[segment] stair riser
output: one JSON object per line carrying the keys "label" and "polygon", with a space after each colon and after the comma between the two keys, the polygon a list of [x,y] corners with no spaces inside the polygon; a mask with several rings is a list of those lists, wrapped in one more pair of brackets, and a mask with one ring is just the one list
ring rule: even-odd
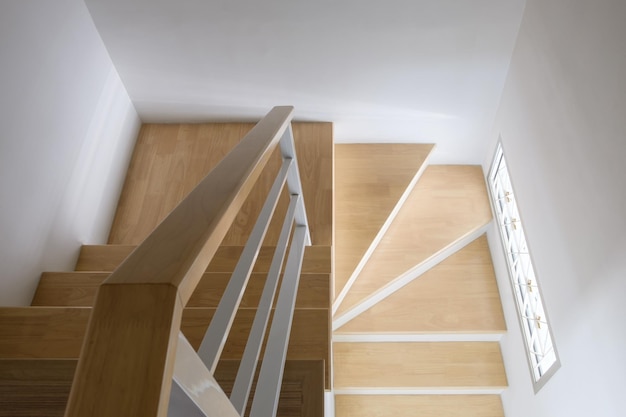
{"label": "stair riser", "polygon": [[[7,359],[51,358],[66,359],[78,359],[91,309],[89,308],[34,308],[0,308],[0,358]],[[327,358],[329,322],[327,309],[296,309],[294,317],[287,359],[302,359],[309,360]],[[243,352],[256,309],[241,309],[236,317],[230,334],[222,355],[222,359],[240,359]],[[198,348],[215,310],[206,308],[187,308],[183,315],[182,330],[194,348]]]}
{"label": "stair riser", "polygon": [[[82,247],[76,266],[76,271],[104,271],[111,272],[134,250],[135,246],[112,245],[87,245]],[[310,273],[331,274],[331,246],[310,246],[305,249],[302,269],[302,273]],[[206,272],[233,272],[234,269],[243,249],[243,246],[222,246],[218,250],[208,267]],[[262,273],[268,273],[274,251],[274,247],[263,246],[260,251],[253,272]]]}
{"label": "stair riser", "polygon": [[[76,272],[72,273],[43,273],[32,303],[33,306],[73,306],[88,307],[93,305],[98,286],[108,277],[109,273],[95,273]],[[330,277],[326,274],[302,274],[295,308],[328,308],[330,295],[329,283]],[[206,273],[199,284],[187,305],[189,307],[203,307],[216,308],[231,276],[227,273]],[[240,306],[244,308],[256,308],[265,284],[266,274],[255,273],[251,276]]]}
{"label": "stair riser", "polygon": [[[27,360],[0,360],[0,417],[28,416],[33,417],[63,417],[77,363],[77,360]],[[285,365],[284,377],[279,402],[277,416],[286,417],[296,414],[308,417],[323,417],[324,371],[323,361],[294,361],[288,360]],[[220,361],[214,376],[228,396],[233,385],[239,365],[239,361]]]}

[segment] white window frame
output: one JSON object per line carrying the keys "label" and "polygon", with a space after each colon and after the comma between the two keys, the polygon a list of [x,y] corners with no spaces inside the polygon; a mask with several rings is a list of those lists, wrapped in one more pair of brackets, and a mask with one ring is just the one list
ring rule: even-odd
{"label": "white window frame", "polygon": [[494,214],[494,220],[500,233],[502,246],[507,265],[519,323],[524,341],[530,373],[535,393],[537,393],[560,367],[560,361],[544,304],[540,286],[537,279],[521,218],[501,141],[498,141],[487,180],[491,203]]}

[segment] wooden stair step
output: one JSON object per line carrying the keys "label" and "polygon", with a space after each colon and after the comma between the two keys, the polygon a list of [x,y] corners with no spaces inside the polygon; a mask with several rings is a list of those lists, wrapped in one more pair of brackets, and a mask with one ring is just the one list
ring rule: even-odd
{"label": "wooden stair step", "polygon": [[[32,306],[92,306],[98,286],[109,276],[109,272],[47,272],[42,274],[41,278],[32,302]],[[330,301],[330,274],[321,274],[311,273],[301,275],[296,305],[297,308],[328,308]],[[231,273],[205,273],[187,305],[189,307],[217,307],[220,299],[230,278]],[[266,274],[260,273],[252,273],[246,291],[242,299],[241,308],[257,308],[266,278]]]}
{"label": "wooden stair step", "polygon": [[336,330],[336,334],[422,334],[431,332],[442,333],[502,333],[506,331],[506,327],[486,236],[483,235],[418,278],[365,311]]}
{"label": "wooden stair step", "polygon": [[[255,123],[195,123],[191,124],[144,124],[137,139],[109,237],[109,244],[139,244],[165,217],[246,134]],[[332,239],[333,204],[333,132],[332,123],[293,122],[292,128],[308,221],[311,227],[311,238],[314,245],[331,245]],[[269,190],[282,163],[281,153],[277,149],[272,155],[224,239],[224,245],[243,245],[247,239]],[[282,221],[275,216],[266,235],[266,244],[276,244]],[[275,214],[285,213],[288,202],[286,198],[280,200]]]}
{"label": "wooden stair step", "polygon": [[[0,417],[28,416],[33,417],[63,417],[77,362],[77,359],[0,359]],[[287,417],[295,416],[310,417],[323,417],[324,367],[322,360],[287,360],[286,362],[277,415]],[[216,380],[228,395],[234,382],[239,362],[230,360],[224,360],[219,363],[215,375]]]}
{"label": "wooden stair step", "polygon": [[499,395],[335,395],[335,417],[389,417],[410,416],[431,417],[504,417],[504,412]]}
{"label": "wooden stair step", "polygon": [[[78,358],[91,309],[87,307],[0,307],[0,358],[26,359],[30,358],[65,359],[73,359]],[[293,323],[287,359],[310,360],[322,359],[327,361],[329,342],[329,322],[327,309],[295,309]],[[222,359],[240,359],[243,351],[256,309],[240,309],[237,315],[222,355]],[[182,330],[194,348],[198,348],[215,310],[210,308],[186,308],[183,315]]]}
{"label": "wooden stair step", "polygon": [[335,144],[335,277],[335,297],[339,294],[372,243],[409,186],[414,185],[434,146],[430,144],[418,144],[378,143],[376,144]]}
{"label": "wooden stair step", "polygon": [[[76,271],[112,271],[134,250],[135,246],[125,245],[83,245],[76,266]],[[305,247],[305,253],[302,268],[302,273],[314,273],[331,274],[331,246],[314,246]],[[244,246],[221,246],[218,250],[208,267],[206,272],[233,272]],[[260,251],[253,272],[268,272],[271,262],[275,247],[271,246],[263,246]]]}
{"label": "wooden stair step", "polygon": [[465,237],[481,230],[491,221],[492,216],[481,166],[457,165],[432,165],[428,166],[379,244],[339,305],[334,317],[338,318],[361,303],[373,294],[383,289],[403,274],[423,263]]}
{"label": "wooden stair step", "polygon": [[507,384],[500,348],[498,342],[417,342],[339,343],[335,342],[333,346],[334,366],[334,389],[445,389],[449,390],[464,389],[504,389]]}

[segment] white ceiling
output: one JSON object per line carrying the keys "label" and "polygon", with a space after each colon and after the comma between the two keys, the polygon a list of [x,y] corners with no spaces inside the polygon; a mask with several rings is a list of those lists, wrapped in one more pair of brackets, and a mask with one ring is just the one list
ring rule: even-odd
{"label": "white ceiling", "polygon": [[334,0],[86,0],[97,27],[143,121],[196,121],[258,118],[274,105],[289,104],[295,106],[297,120],[334,121],[336,142],[437,142],[435,162],[480,163],[484,158],[485,148],[498,104],[526,0]]}

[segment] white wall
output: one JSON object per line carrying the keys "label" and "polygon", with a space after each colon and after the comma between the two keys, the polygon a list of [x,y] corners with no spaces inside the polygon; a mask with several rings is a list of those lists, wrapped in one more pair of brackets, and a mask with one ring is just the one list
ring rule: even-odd
{"label": "white wall", "polygon": [[0,305],[28,305],[42,270],[67,270],[72,268],[81,243],[105,243],[140,121],[122,84],[82,0],[41,1],[5,0],[0,7],[0,210]]}
{"label": "white wall", "polygon": [[312,0],[308,1],[260,0],[85,0],[142,120],[153,122],[258,119],[276,104],[295,105],[295,119],[313,121],[333,121],[336,142],[438,142],[430,161],[453,163],[480,163],[487,144],[487,136],[494,118],[524,6],[525,0],[340,0]]}
{"label": "white wall", "polygon": [[[501,343],[510,386],[502,397],[507,417],[625,416],[623,397],[626,386],[626,148],[626,24],[626,2],[619,0],[572,1],[568,0],[529,0],[492,136],[493,147],[500,134],[515,190],[562,365],[549,382],[535,396],[525,357],[498,235],[492,230],[489,236],[509,331]],[[484,168],[488,171],[492,155],[488,155]]]}

